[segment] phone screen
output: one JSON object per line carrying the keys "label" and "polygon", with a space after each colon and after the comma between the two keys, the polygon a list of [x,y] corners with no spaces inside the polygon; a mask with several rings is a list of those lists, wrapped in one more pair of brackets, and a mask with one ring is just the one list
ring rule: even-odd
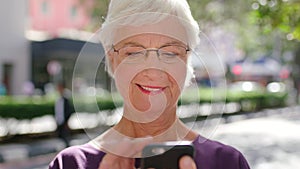
{"label": "phone screen", "polygon": [[194,148],[191,142],[183,141],[179,141],[181,142],[167,142],[159,144],[151,144],[147,146],[144,148],[142,153],[143,157],[141,161],[141,169],[147,169],[151,168],[160,169],[179,169],[179,159],[183,156],[187,155],[193,158],[194,156]]}

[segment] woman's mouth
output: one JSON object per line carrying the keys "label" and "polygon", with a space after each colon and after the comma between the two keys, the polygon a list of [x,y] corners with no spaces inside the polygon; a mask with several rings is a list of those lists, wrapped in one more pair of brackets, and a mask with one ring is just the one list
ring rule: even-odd
{"label": "woman's mouth", "polygon": [[153,95],[158,94],[162,92],[163,92],[163,91],[166,87],[150,86],[146,86],[137,84],[137,85],[142,92],[146,94],[149,94]]}

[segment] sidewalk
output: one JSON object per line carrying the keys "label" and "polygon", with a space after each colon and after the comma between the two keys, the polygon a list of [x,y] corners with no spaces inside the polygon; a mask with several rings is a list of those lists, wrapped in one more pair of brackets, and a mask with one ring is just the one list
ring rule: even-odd
{"label": "sidewalk", "polygon": [[[59,151],[65,148],[65,143],[61,139],[53,137],[48,138],[37,139],[30,139],[21,143],[12,143],[0,144],[0,169],[46,169],[49,163],[55,156]],[[75,145],[84,144],[107,129],[104,127],[100,127],[90,130],[86,133],[73,134],[70,139],[70,146]]]}
{"label": "sidewalk", "polygon": [[218,129],[213,139],[219,140],[224,143],[231,145],[239,149],[246,157],[252,169],[299,169],[300,167],[300,117],[300,106],[292,108],[287,108],[279,109],[280,112],[275,113],[271,110],[265,112],[267,116],[238,121],[232,123],[221,125]]}
{"label": "sidewalk", "polygon": [[[63,141],[57,138],[52,138],[48,139],[43,139],[38,140],[27,143],[29,142],[23,143],[12,143],[0,145],[0,169],[45,169],[46,167],[59,151],[65,148],[65,145]],[[72,136],[70,143],[72,145],[82,144],[87,142],[89,139],[86,134],[77,134]]]}
{"label": "sidewalk", "polygon": [[7,162],[20,160],[25,159],[36,156],[41,155],[52,153],[54,153],[64,148],[64,144],[61,140],[53,138],[54,139],[49,139],[37,140],[33,142],[28,143],[13,143],[0,145],[0,156],[1,162]]}
{"label": "sidewalk", "polygon": [[13,161],[5,163],[0,164],[0,168],[3,169],[47,169],[47,167],[49,163],[49,161],[55,157],[56,153],[50,153],[52,154],[41,155],[34,157],[33,157],[29,159],[24,159],[16,161]]}

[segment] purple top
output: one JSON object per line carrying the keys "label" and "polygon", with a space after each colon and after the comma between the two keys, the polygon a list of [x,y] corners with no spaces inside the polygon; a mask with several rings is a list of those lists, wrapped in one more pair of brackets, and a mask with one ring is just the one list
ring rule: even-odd
{"label": "purple top", "polygon": [[[195,150],[195,156],[194,158],[198,169],[250,169],[249,165],[243,155],[237,150],[229,146],[222,144],[218,142],[203,138],[202,136],[198,136],[193,142]],[[65,149],[60,152],[49,165],[49,169],[98,169],[100,163],[105,154],[105,153],[97,149],[89,144],[83,144],[85,145],[73,146]],[[140,159],[136,159],[136,167],[138,168],[140,164]]]}

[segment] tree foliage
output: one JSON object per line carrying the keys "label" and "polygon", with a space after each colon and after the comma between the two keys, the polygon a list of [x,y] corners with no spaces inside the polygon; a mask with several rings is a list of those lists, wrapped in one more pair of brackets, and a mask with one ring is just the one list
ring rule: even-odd
{"label": "tree foliage", "polygon": [[[284,48],[292,48],[289,46],[296,46],[291,41],[296,42],[300,40],[300,0],[248,0],[244,1],[238,0],[232,0],[228,1],[222,0],[187,0],[190,5],[192,13],[195,18],[199,23],[201,31],[207,33],[205,32],[213,31],[213,28],[219,27],[224,30],[236,36],[237,43],[237,47],[243,50],[246,55],[259,51],[263,53],[274,50],[274,48],[278,48],[278,43],[275,42],[279,39],[281,44],[289,47],[281,47]],[[92,10],[92,14],[95,19],[97,28],[103,22],[106,15],[109,0],[95,0],[94,10]]]}
{"label": "tree foliage", "polygon": [[277,30],[285,34],[288,40],[294,40],[292,39],[300,40],[300,1],[296,0],[255,0],[252,4],[253,11],[251,13],[252,21],[260,27],[262,28],[263,32],[268,34],[275,30]]}
{"label": "tree foliage", "polygon": [[94,6],[91,12],[93,18],[97,19],[95,20],[100,20],[100,21],[104,19],[106,15],[108,9],[109,1],[110,0],[95,0],[94,2]]}
{"label": "tree foliage", "polygon": [[189,3],[194,17],[197,19],[200,24],[200,26],[203,25],[208,25],[208,27],[217,26],[223,25],[228,23],[228,21],[233,22],[237,22],[241,23],[243,22],[246,15],[251,9],[250,7],[249,9],[250,3],[246,1],[234,0],[229,1],[219,0],[188,0]]}

